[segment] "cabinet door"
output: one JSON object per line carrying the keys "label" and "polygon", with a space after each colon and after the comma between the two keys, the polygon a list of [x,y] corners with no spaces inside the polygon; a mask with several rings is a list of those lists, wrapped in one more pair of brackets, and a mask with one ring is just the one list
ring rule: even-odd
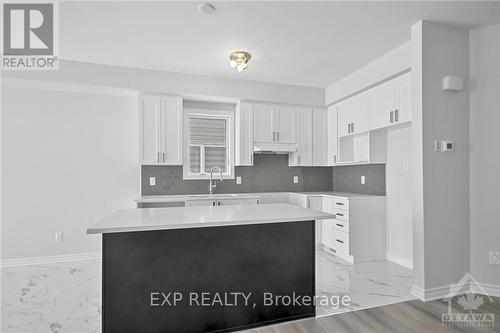
{"label": "cabinet door", "polygon": [[254,127],[254,141],[259,142],[273,142],[273,128],[275,120],[274,117],[274,106],[269,104],[254,104],[253,110],[254,122],[253,129]]}
{"label": "cabinet door", "polygon": [[236,143],[236,147],[235,166],[253,166],[253,105],[249,103],[244,103],[242,102],[236,112],[235,122],[236,124],[236,137],[235,139]]}
{"label": "cabinet door", "polygon": [[327,128],[328,144],[328,156],[327,160],[328,165],[332,166],[337,164],[338,160],[338,139],[337,116],[337,105],[329,106],[327,113],[327,124],[328,124]]}
{"label": "cabinet door", "polygon": [[401,123],[411,121],[411,73],[407,73],[396,79],[395,80],[395,84],[396,102],[394,120],[397,123]]}
{"label": "cabinet door", "polygon": [[338,136],[341,137],[346,136],[350,134],[350,125],[353,119],[352,114],[352,99],[351,101],[350,99],[345,101],[338,104]]}
{"label": "cabinet door", "polygon": [[314,109],[313,112],[313,166],[326,166],[328,161],[327,158],[328,150],[327,117],[327,111],[324,109]]}
{"label": "cabinet door", "polygon": [[287,106],[279,105],[275,107],[275,123],[274,130],[276,133],[276,141],[283,143],[296,143],[296,113],[294,108]]}
{"label": "cabinet door", "polygon": [[161,135],[162,139],[161,162],[168,165],[182,165],[183,128],[182,123],[183,116],[182,113],[182,98],[179,96],[160,96],[162,115],[162,130]]}
{"label": "cabinet door", "polygon": [[369,130],[369,115],[368,94],[366,93],[362,93],[357,95],[352,99],[353,117],[353,123],[351,126],[351,131],[354,133],[359,133],[364,132]]}
{"label": "cabinet door", "polygon": [[308,166],[312,165],[312,154],[313,150],[312,143],[312,123],[313,113],[312,109],[301,108],[303,109],[296,109],[296,115],[297,119],[296,123],[297,141],[297,152],[289,154],[289,166]]}
{"label": "cabinet door", "polygon": [[369,93],[370,105],[370,129],[372,130],[389,126],[391,123],[391,113],[395,108],[395,96],[394,83],[391,81],[389,81],[373,88]]}
{"label": "cabinet door", "polygon": [[148,165],[160,164],[160,157],[162,145],[161,138],[162,127],[161,122],[160,100],[157,96],[147,95],[142,95],[140,99],[140,106],[139,110],[140,114],[140,144],[140,163]]}

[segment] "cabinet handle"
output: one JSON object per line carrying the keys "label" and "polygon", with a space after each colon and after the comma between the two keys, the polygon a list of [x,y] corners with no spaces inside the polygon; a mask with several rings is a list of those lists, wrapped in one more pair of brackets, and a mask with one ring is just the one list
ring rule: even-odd
{"label": "cabinet handle", "polygon": [[307,199],[307,208],[310,208],[310,199]]}
{"label": "cabinet handle", "polygon": [[275,139],[276,135],[275,137],[276,132],[273,132],[273,142],[276,141],[276,137]]}
{"label": "cabinet handle", "polygon": [[334,153],[333,158],[334,164],[337,163],[337,155],[335,154]]}
{"label": "cabinet handle", "polygon": [[212,201],[212,206],[215,206],[216,204],[216,202],[214,201]]}
{"label": "cabinet handle", "polygon": [[343,244],[344,242],[344,241],[337,239],[336,240],[336,241]]}
{"label": "cabinet handle", "polygon": [[166,160],[166,154],[164,151],[162,155],[163,155],[163,161],[165,164]]}
{"label": "cabinet handle", "polygon": [[398,122],[399,121],[399,117],[398,113],[399,115],[399,110],[397,109],[393,112],[395,112],[394,116],[395,120],[395,122]]}
{"label": "cabinet handle", "polygon": [[351,133],[355,132],[354,131],[354,123],[355,122],[351,123]]}
{"label": "cabinet handle", "polygon": [[348,128],[348,135],[350,132],[350,124],[351,123],[347,124]]}
{"label": "cabinet handle", "polygon": [[337,216],[342,216],[343,218],[344,214],[340,213],[336,213]]}
{"label": "cabinet handle", "polygon": [[218,206],[221,206],[221,202],[219,200],[217,203]]}
{"label": "cabinet handle", "polygon": [[343,228],[344,226],[345,225],[339,224],[337,223],[336,225]]}
{"label": "cabinet handle", "polygon": [[297,158],[297,164],[300,165],[300,155],[298,155]]}
{"label": "cabinet handle", "polygon": [[343,206],[344,204],[345,203],[337,202],[336,201],[336,205]]}
{"label": "cabinet handle", "polygon": [[277,134],[277,140],[275,140],[279,142],[280,141],[279,137],[279,133],[281,132],[276,132]]}
{"label": "cabinet handle", "polygon": [[160,152],[157,152],[157,163],[160,163]]}
{"label": "cabinet handle", "polygon": [[393,117],[393,115],[394,111],[390,111],[390,123],[393,123],[394,122]]}

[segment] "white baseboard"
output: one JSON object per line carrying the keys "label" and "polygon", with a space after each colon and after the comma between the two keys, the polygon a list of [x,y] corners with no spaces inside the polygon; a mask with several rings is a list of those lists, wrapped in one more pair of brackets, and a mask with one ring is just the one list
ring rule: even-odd
{"label": "white baseboard", "polygon": [[15,259],[2,259],[0,267],[3,269],[4,268],[16,267],[34,265],[42,265],[58,263],[69,262],[73,262],[91,260],[101,259],[101,252],[92,252],[90,253],[84,253],[64,255],[54,256],[35,257]]}
{"label": "white baseboard", "polygon": [[412,270],[413,268],[413,261],[401,257],[387,252],[386,255],[386,260],[397,264],[401,266],[405,267]]}
{"label": "white baseboard", "polygon": [[425,290],[412,284],[410,293],[421,300],[425,302],[444,299],[450,294],[456,296],[470,292],[473,292],[479,294],[484,294],[485,292],[489,296],[500,297],[500,285],[489,284],[485,283],[480,283],[480,288],[477,284],[469,283],[465,285],[450,285],[426,289]]}
{"label": "white baseboard", "polygon": [[[496,285],[487,283],[482,283],[480,284],[483,289],[489,296],[500,297],[500,285]],[[471,288],[471,291],[475,293],[482,294],[482,292],[477,286],[473,285]]]}

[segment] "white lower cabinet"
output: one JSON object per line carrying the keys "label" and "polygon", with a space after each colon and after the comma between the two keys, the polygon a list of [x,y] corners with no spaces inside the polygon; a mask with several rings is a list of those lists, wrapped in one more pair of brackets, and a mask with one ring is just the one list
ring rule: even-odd
{"label": "white lower cabinet", "polygon": [[[379,196],[366,196],[362,195],[352,198],[336,196],[322,195],[316,196],[307,196],[306,203],[306,207],[335,215],[335,219],[322,220],[317,222],[316,227],[317,244],[321,246],[325,249],[334,253],[340,258],[345,260],[351,263],[370,260],[385,259],[386,255],[386,201],[385,197]],[[299,199],[297,194],[294,199],[294,203],[299,203],[304,202]]]}

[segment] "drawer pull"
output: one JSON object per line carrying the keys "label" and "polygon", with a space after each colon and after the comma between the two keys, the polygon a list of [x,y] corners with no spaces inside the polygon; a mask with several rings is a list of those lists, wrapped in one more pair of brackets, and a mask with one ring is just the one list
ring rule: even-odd
{"label": "drawer pull", "polygon": [[337,223],[336,225],[343,228],[344,226],[345,225],[339,224]]}
{"label": "drawer pull", "polygon": [[344,214],[340,213],[336,213],[337,216],[344,216]]}
{"label": "drawer pull", "polygon": [[337,239],[336,240],[336,241],[343,244],[344,242],[344,241]]}
{"label": "drawer pull", "polygon": [[345,203],[336,202],[336,205],[343,206],[344,204]]}

